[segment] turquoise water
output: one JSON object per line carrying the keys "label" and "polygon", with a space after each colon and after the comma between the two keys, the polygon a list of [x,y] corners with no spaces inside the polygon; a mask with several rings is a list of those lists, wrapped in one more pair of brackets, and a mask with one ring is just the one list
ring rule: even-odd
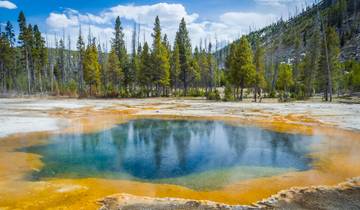
{"label": "turquoise water", "polygon": [[289,171],[298,170],[308,170],[311,166],[311,160],[307,155],[310,151],[309,146],[320,137],[280,133],[271,131],[256,127],[242,126],[234,126],[218,121],[164,120],[148,119],[144,120],[133,120],[110,129],[91,134],[85,134],[59,135],[51,137],[48,144],[35,146],[21,149],[25,151],[42,155],[42,160],[45,164],[41,170],[30,174],[33,179],[57,177],[69,177],[73,178],[90,177],[113,178],[139,180],[154,182],[179,184],[198,189],[219,187],[230,182],[239,180],[279,174]]}

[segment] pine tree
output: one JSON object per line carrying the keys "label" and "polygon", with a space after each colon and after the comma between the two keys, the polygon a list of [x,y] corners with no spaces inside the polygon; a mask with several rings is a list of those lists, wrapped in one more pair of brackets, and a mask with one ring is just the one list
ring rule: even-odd
{"label": "pine tree", "polygon": [[20,45],[22,57],[23,66],[25,66],[27,77],[27,91],[29,95],[31,92],[32,85],[31,80],[30,61],[31,46],[30,43],[31,35],[30,31],[27,26],[26,19],[24,14],[22,10],[19,14],[18,20],[19,26],[19,35],[18,40]]}
{"label": "pine tree", "polygon": [[346,79],[346,85],[347,85],[350,92],[350,94],[351,96],[353,92],[360,91],[360,62],[357,62],[353,60],[352,60],[345,63],[345,69],[347,73],[346,75],[347,75],[345,79]]}
{"label": "pine tree", "polygon": [[139,71],[137,77],[138,78],[138,82],[141,87],[146,89],[146,94],[148,98],[150,95],[151,85],[152,79],[151,81],[152,71],[152,57],[150,53],[149,47],[147,43],[145,41],[142,52],[140,56],[140,66]]}
{"label": "pine tree", "polygon": [[28,37],[27,38],[28,42],[29,54],[29,62],[30,78],[31,88],[31,92],[32,94],[35,90],[36,92],[36,83],[35,85],[36,78],[34,66],[34,58],[33,54],[34,48],[34,32],[33,27],[30,23],[27,28],[27,33]]}
{"label": "pine tree", "polygon": [[[163,95],[168,95],[168,89],[170,85],[170,53],[168,49],[167,42],[167,41],[165,38],[162,44],[161,42],[161,64],[160,70],[161,68],[160,80],[159,82],[163,89]],[[166,36],[164,37],[166,38]]]}
{"label": "pine tree", "polygon": [[190,73],[191,68],[190,63],[191,65],[192,57],[192,53],[191,44],[185,20],[183,17],[180,23],[178,31],[176,35],[176,45],[178,46],[179,50],[180,71],[180,80],[183,84],[184,91],[184,95],[188,95],[187,94],[191,72]]}
{"label": "pine tree", "polygon": [[45,41],[41,34],[37,25],[35,25],[33,30],[34,32],[34,41],[32,57],[33,57],[34,67],[36,77],[38,81],[36,82],[38,82],[37,86],[41,93],[42,91],[43,93],[43,81],[45,77],[45,74],[47,62],[47,50],[45,45]]}
{"label": "pine tree", "polygon": [[60,78],[59,76],[58,81],[60,84],[61,88],[63,88],[65,84],[65,79],[66,75],[65,68],[65,44],[63,39],[60,39],[59,43],[58,54],[57,56],[58,60],[58,66],[60,73]]}
{"label": "pine tree", "polygon": [[156,93],[159,97],[160,93],[160,87],[164,88],[163,89],[163,94],[165,93],[170,84],[170,70],[169,55],[167,47],[162,41],[161,32],[160,19],[159,21],[158,15],[155,20],[153,32],[152,36],[153,38],[152,62],[153,68],[152,75],[152,79],[156,87]]}
{"label": "pine tree", "polygon": [[131,57],[130,70],[131,76],[130,76],[132,79],[134,84],[132,85],[135,85],[136,81],[136,73],[138,72],[139,64],[139,57],[137,53],[138,49],[137,48],[137,26],[134,22],[134,25],[132,37],[132,52]]}
{"label": "pine tree", "polygon": [[82,95],[83,95],[84,87],[84,76],[83,63],[85,51],[85,44],[83,39],[81,30],[81,26],[80,25],[78,38],[77,42],[78,58],[78,84],[79,94]]}
{"label": "pine tree", "polygon": [[13,26],[10,21],[7,21],[5,28],[5,33],[6,37],[9,42],[11,47],[14,47],[15,43],[15,33],[13,27]]}
{"label": "pine tree", "polygon": [[301,41],[300,37],[301,33],[295,32],[296,34],[294,36],[294,49],[295,53],[294,62],[294,73],[293,75],[295,80],[297,80],[299,77],[300,72],[299,67],[301,59]]}
{"label": "pine tree", "polygon": [[103,52],[103,50],[100,41],[99,41],[97,46],[98,54],[98,60],[100,67],[100,78],[102,90],[104,90],[106,86],[106,76],[105,74],[107,70],[107,57],[106,59],[107,54]]}
{"label": "pine tree", "polygon": [[106,89],[107,95],[112,96],[118,96],[117,91],[119,87],[120,86],[119,81],[122,81],[124,75],[123,74],[119,60],[116,54],[114,49],[112,49],[108,57],[107,66],[105,74],[106,75],[105,79],[107,86],[106,84]]}
{"label": "pine tree", "polygon": [[86,83],[89,87],[90,95],[94,95],[92,94],[97,91],[100,86],[100,66],[98,62],[98,51],[97,51],[95,43],[94,42],[88,46],[85,52],[83,63],[84,71],[84,79]]}
{"label": "pine tree", "polygon": [[152,81],[156,87],[156,95],[159,96],[160,84],[161,70],[162,72],[161,65],[161,44],[162,46],[161,39],[161,30],[160,21],[158,16],[156,16],[152,35],[153,39],[152,48],[152,73],[151,77]]}
{"label": "pine tree", "polygon": [[334,86],[338,88],[340,79],[339,76],[340,64],[339,60],[340,50],[340,41],[336,31],[333,27],[328,27],[323,33],[322,51],[319,71],[318,78],[320,82],[320,88],[324,93],[324,97],[325,101],[332,101],[332,94]]}
{"label": "pine tree", "polygon": [[3,91],[5,91],[9,90],[14,87],[16,87],[16,74],[15,63],[16,59],[13,58],[16,56],[15,43],[15,35],[12,24],[8,21],[5,27],[5,32],[1,33],[0,34],[0,46],[1,50],[0,51],[1,56],[0,57],[0,68],[2,75],[3,87]]}
{"label": "pine tree", "polygon": [[288,99],[288,94],[287,94],[290,88],[294,83],[293,81],[292,68],[292,67],[288,64],[283,63],[279,65],[279,73],[278,78],[276,84],[277,89],[280,91],[280,100],[285,101]]}
{"label": "pine tree", "polygon": [[5,92],[9,89],[11,85],[10,70],[13,66],[12,64],[13,58],[12,60],[13,52],[11,45],[11,41],[7,38],[6,33],[0,33],[0,76],[1,88],[3,92]]}
{"label": "pine tree", "polygon": [[318,72],[320,59],[321,39],[321,33],[320,14],[318,14],[316,19],[315,19],[313,31],[308,48],[308,52],[306,55],[305,61],[308,61],[305,63],[304,70],[304,78],[305,92],[305,96],[308,97],[312,96],[314,88],[314,84],[315,80],[316,72]]}
{"label": "pine tree", "polygon": [[[253,57],[251,48],[247,38],[243,35],[238,44],[237,42],[232,50],[232,54],[229,59],[230,75],[232,78],[232,82],[237,91],[236,92],[237,96],[241,101],[243,98],[243,89],[250,86],[254,84],[255,74],[256,76],[256,71],[255,67],[253,63]],[[238,92],[240,87],[240,98]]]}
{"label": "pine tree", "polygon": [[303,63],[304,63],[301,58],[302,44],[301,37],[301,33],[298,31],[296,30],[292,33],[294,33],[294,53],[293,70],[294,90],[295,93],[297,98],[304,98],[304,92],[305,90],[303,82],[302,83],[303,74],[302,69],[303,71]]}
{"label": "pine tree", "polygon": [[217,66],[215,59],[213,58],[212,51],[212,43],[210,42],[208,46],[207,59],[208,66],[209,70],[208,69],[209,76],[208,74],[208,79],[206,87],[212,92],[212,90],[214,86],[214,76],[216,69],[216,64]]}
{"label": "pine tree", "polygon": [[[121,21],[119,15],[116,19],[115,24],[115,28],[114,37],[112,40],[112,47],[115,51],[116,55],[117,55],[122,69],[124,73],[123,82],[124,87],[126,92],[127,92],[129,87],[133,80],[132,76],[133,74],[129,71],[131,70],[129,67],[128,61],[128,57],[125,44],[124,37],[123,29],[121,25]],[[121,81],[117,82],[120,83],[120,82]]]}
{"label": "pine tree", "polygon": [[227,84],[230,86],[233,86],[235,82],[233,77],[232,76],[232,75],[234,72],[232,68],[233,68],[233,62],[235,59],[235,53],[236,43],[231,43],[233,44],[230,44],[228,48],[229,48],[225,61],[225,72]]}
{"label": "pine tree", "polygon": [[256,70],[255,82],[254,89],[254,100],[256,103],[258,94],[259,98],[261,97],[262,88],[263,90],[266,86],[265,76],[265,68],[264,53],[265,55],[264,48],[261,46],[259,38],[258,40],[257,38],[256,42],[254,60],[254,62]]}
{"label": "pine tree", "polygon": [[175,91],[176,92],[179,85],[179,77],[181,69],[180,68],[180,60],[179,49],[179,45],[176,44],[176,40],[174,46],[174,47],[171,59],[171,64],[170,79],[171,89],[174,89]]}
{"label": "pine tree", "polygon": [[189,78],[190,76],[189,84],[192,88],[196,88],[196,90],[195,95],[199,95],[198,92],[197,87],[198,89],[197,83],[198,85],[201,80],[200,68],[198,63],[196,59],[193,57],[190,62],[190,71]]}
{"label": "pine tree", "polygon": [[[210,78],[210,73],[209,60],[207,57],[207,55],[205,49],[202,49],[198,56],[196,54],[198,53],[194,53],[195,56],[194,56],[198,61],[199,68],[201,76],[201,86],[206,89],[205,90],[206,94],[208,93],[208,86]],[[197,47],[195,51],[195,52],[197,51]]]}

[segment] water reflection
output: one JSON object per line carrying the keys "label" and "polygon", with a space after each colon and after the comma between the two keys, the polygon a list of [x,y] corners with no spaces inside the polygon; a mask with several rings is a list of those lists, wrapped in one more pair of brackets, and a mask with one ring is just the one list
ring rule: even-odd
{"label": "water reflection", "polygon": [[152,120],[135,120],[95,134],[60,135],[50,138],[50,144],[25,148],[24,150],[42,155],[45,165],[40,172],[35,173],[34,176],[39,177],[68,176],[83,177],[104,176],[117,174],[121,175],[126,174],[136,178],[149,180],[153,179],[172,178],[210,170],[238,166],[259,166],[289,168],[295,168],[299,170],[309,169],[310,160],[306,156],[309,146],[317,137],[288,134],[274,132],[255,127],[242,127],[229,125],[218,121]]}

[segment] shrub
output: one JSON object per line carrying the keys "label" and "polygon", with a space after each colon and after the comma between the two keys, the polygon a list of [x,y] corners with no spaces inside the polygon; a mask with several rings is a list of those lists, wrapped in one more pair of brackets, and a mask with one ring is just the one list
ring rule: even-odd
{"label": "shrub", "polygon": [[210,92],[208,92],[207,97],[208,100],[214,100],[218,101],[221,100],[220,94],[218,90],[216,88],[214,91]]}
{"label": "shrub", "polygon": [[75,80],[70,80],[70,82],[66,85],[67,95],[71,96],[72,97],[76,96],[77,94],[77,84]]}
{"label": "shrub", "polygon": [[105,96],[107,97],[111,97],[113,98],[118,97],[119,94],[117,90],[112,84],[108,84],[105,88]]}
{"label": "shrub", "polygon": [[119,92],[119,96],[122,98],[127,98],[131,97],[131,95],[128,90],[124,89],[125,88],[120,88]]}
{"label": "shrub", "polygon": [[53,95],[56,96],[60,95],[60,90],[58,82],[55,80],[53,83]]}
{"label": "shrub", "polygon": [[269,93],[269,98],[275,98],[276,96],[276,92],[274,90]]}
{"label": "shrub", "polygon": [[224,99],[224,101],[233,101],[235,100],[232,87],[231,86],[227,84],[225,87],[224,94],[225,94]]}
{"label": "shrub", "polygon": [[190,89],[188,93],[188,96],[195,97],[201,97],[205,96],[205,94],[204,90],[199,89],[195,88],[197,89]]}

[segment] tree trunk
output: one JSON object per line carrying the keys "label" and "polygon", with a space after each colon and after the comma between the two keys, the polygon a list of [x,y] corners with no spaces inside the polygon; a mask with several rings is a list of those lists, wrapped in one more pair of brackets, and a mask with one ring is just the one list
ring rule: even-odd
{"label": "tree trunk", "polygon": [[187,85],[188,87],[187,83],[186,72],[183,72],[184,74],[183,78],[184,82],[184,96],[187,96],[187,87],[188,89]]}
{"label": "tree trunk", "polygon": [[257,96],[258,90],[257,92],[257,88],[255,85],[254,90],[254,101],[256,104],[257,100]]}
{"label": "tree trunk", "polygon": [[50,64],[50,68],[49,71],[51,72],[49,72],[50,86],[50,91],[53,92],[53,64]]}
{"label": "tree trunk", "polygon": [[236,90],[236,97],[235,97],[238,101],[239,99],[239,87],[237,87]]}
{"label": "tree trunk", "polygon": [[187,85],[185,81],[184,84],[184,96],[187,96]]}
{"label": "tree trunk", "polygon": [[237,98],[236,92],[236,88],[234,86],[233,91],[233,95],[235,101]]}
{"label": "tree trunk", "polygon": [[243,87],[241,87],[240,96],[240,101],[243,101]]}
{"label": "tree trunk", "polygon": [[259,102],[260,104],[262,100],[262,90],[260,87],[258,92],[259,96],[258,94]]}
{"label": "tree trunk", "polygon": [[5,90],[5,76],[3,75],[5,75],[4,71],[4,67],[2,66],[4,66],[2,62],[1,61],[0,59],[0,68],[1,78],[0,78],[2,83],[1,87],[2,85],[2,92],[6,91]]}
{"label": "tree trunk", "polygon": [[[82,59],[80,59],[79,62],[78,77],[78,81],[79,95],[80,95],[84,94],[82,93],[83,89],[83,72],[82,63]],[[113,74],[113,78],[115,78],[114,76]],[[112,83],[113,85],[116,83]]]}
{"label": "tree trunk", "polygon": [[28,93],[30,96],[31,90],[31,74],[29,66],[28,51],[28,49],[25,49],[26,65],[27,76],[28,84]]}
{"label": "tree trunk", "polygon": [[[329,94],[329,101],[332,102],[332,79],[330,65],[328,49],[327,42],[326,31],[323,31],[323,35],[325,48],[325,53],[327,66],[327,94]],[[325,30],[324,28],[323,30]]]}
{"label": "tree trunk", "polygon": [[39,78],[39,83],[40,93],[43,93],[42,84],[42,78],[41,73],[40,71]]}
{"label": "tree trunk", "polygon": [[328,101],[328,95],[327,88],[325,88],[324,93],[324,100],[327,101]]}
{"label": "tree trunk", "polygon": [[322,18],[321,21],[321,25],[323,29],[322,30],[323,39],[325,48],[325,54],[326,62],[327,66],[326,64],[327,81],[326,86],[327,84],[326,90],[327,88],[327,94],[327,99],[329,94],[329,101],[332,102],[332,79],[330,65],[329,54],[328,49],[326,32],[326,28],[323,23]]}

